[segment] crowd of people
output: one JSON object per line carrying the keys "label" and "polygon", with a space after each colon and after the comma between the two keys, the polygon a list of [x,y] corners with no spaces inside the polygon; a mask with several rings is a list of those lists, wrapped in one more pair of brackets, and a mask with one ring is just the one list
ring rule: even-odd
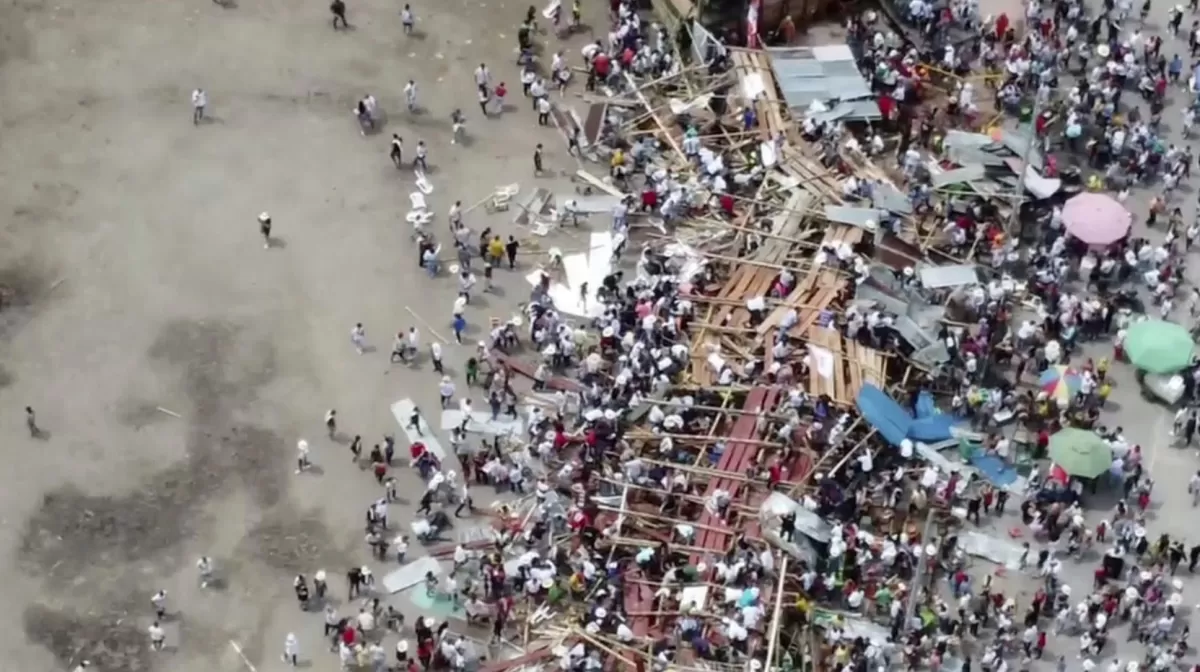
{"label": "crowd of people", "polygon": [[[900,8],[924,46],[861,16],[847,22],[862,72],[880,98],[885,124],[857,137],[843,123],[801,119],[801,136],[842,172],[846,201],[868,200],[877,184],[850,174],[839,147],[888,162],[883,129],[899,131],[895,165],[918,218],[935,221],[950,254],[974,252],[995,278],[946,296],[958,319],[936,333],[947,354],[941,365],[906,382],[912,408],[933,394],[976,435],[979,452],[1013,467],[1022,443],[1040,460],[1057,430],[1092,430],[1112,448],[1112,465],[1086,485],[1119,491],[1120,499],[1097,525],[1086,523],[1084,481],[1052,468],[1034,468],[1020,489],[931,464],[914,467],[912,442],[885,449],[854,412],[806,389],[811,351],[788,335],[800,316],[791,310],[740,365],[709,354],[719,391],[679,388],[694,356],[686,338],[700,301],[719,273],[646,245],[629,275],[614,269],[597,288],[580,288],[587,319],[570,316],[551,299],[551,268],[535,283],[522,319],[495,324],[467,361],[464,390],[450,376],[438,376],[441,407],[460,411],[464,423],[449,432],[454,457],[445,464],[419,440],[410,446],[409,465],[426,486],[413,520],[389,526],[389,509],[398,499],[394,440],[388,435],[365,454],[360,436],[351,443],[352,460],[368,464],[382,491],[365,509],[365,543],[377,563],[405,565],[411,543],[436,544],[459,517],[477,515],[471,488],[488,487],[517,496],[488,513],[496,532],[484,544],[456,544],[451,572],[425,576],[426,597],[489,627],[495,644],[522,618],[536,624],[568,601],[583,636],[552,652],[565,670],[599,670],[611,654],[600,639],[649,649],[654,670],[699,659],[762,667],[769,598],[760,587],[781,571],[774,547],[741,531],[725,554],[694,553],[701,516],[733,524],[741,514],[740,493],[695,482],[695,465],[714,469],[729,446],[720,438],[705,442],[700,460],[682,444],[712,434],[715,408],[725,408],[735,385],[770,384],[784,389],[780,406],[757,414],[758,436],[767,437],[737,490],[781,491],[801,452],[839,457],[794,504],[763,523],[792,558],[800,587],[782,613],[787,627],[818,622],[826,606],[844,614],[821,621],[826,669],[904,669],[1028,670],[1045,655],[1092,670],[1107,657],[1109,670],[1165,670],[1183,667],[1189,646],[1180,569],[1196,570],[1200,546],[1150,531],[1146,513],[1155,492],[1140,447],[1103,416],[1128,329],[1146,311],[1172,321],[1200,314],[1200,289],[1181,306],[1188,252],[1200,229],[1171,204],[1194,159],[1190,146],[1170,143],[1163,122],[1166,96],[1185,73],[1178,34],[1185,12],[1173,8],[1167,35],[1144,35],[1130,18],[1130,0],[1120,0],[1092,18],[1078,0],[1028,4],[1021,33],[1007,16],[981,18],[970,0],[941,8],[914,0]],[[979,197],[951,215],[921,164],[944,149],[938,139],[951,126],[979,127],[989,114],[971,74],[978,69],[999,110],[1029,119],[1045,157],[1043,174],[1071,179],[1059,155],[1097,171],[1079,188],[1110,191],[1125,203],[1134,187],[1158,190],[1145,224],[1167,229],[1161,244],[1132,235],[1100,248],[1077,240],[1064,226],[1062,204],[1054,201],[1018,213],[1035,224],[1011,232],[994,205]],[[615,259],[630,240],[629,218],[647,212],[671,226],[700,211],[728,220],[762,179],[735,180],[730,157],[705,145],[697,124],[682,118],[680,154],[696,169],[692,176],[661,169],[662,145],[651,136],[624,138],[618,124],[604,123],[596,141],[611,148],[609,177],[628,194],[611,213]],[[383,636],[396,636],[395,669],[465,668],[473,654],[469,639],[424,615],[408,629],[403,614],[377,594],[371,567],[357,564],[346,571],[348,614],[333,605],[324,569],[292,581],[301,610],[322,612],[325,635],[344,668],[389,668]],[[684,68],[679,36],[643,20],[632,2],[612,0],[612,31],[580,52],[588,90],[627,90],[629,83],[677,74]],[[870,274],[862,249],[824,249],[820,261],[854,279],[820,319],[847,339],[889,353],[907,356],[894,313],[854,302],[853,288]],[[478,269],[490,287],[495,269],[516,268],[519,241],[468,227],[461,201],[447,213],[459,292],[451,313],[455,341],[461,344]],[[532,7],[517,34],[521,88],[539,125],[551,125],[552,91],[568,88],[573,70],[564,50],[554,54],[545,78],[536,63],[537,14]],[[965,541],[975,527],[1008,512],[1020,517],[1008,533],[1024,551],[1009,572],[973,573]],[[671,524],[658,542],[631,547],[623,537],[626,510],[648,506]],[[521,436],[472,439],[473,398],[484,398],[492,419],[524,416]],[[418,264],[433,278],[441,274],[443,252],[426,216],[412,217]],[[472,73],[483,115],[503,113],[506,87],[483,63]],[[788,296],[798,278],[784,268],[771,294],[745,303],[752,328],[762,322],[770,300]],[[1038,388],[1040,373],[1073,363],[1078,382],[1064,395]],[[419,141],[409,163],[399,134],[389,144],[390,160],[424,177],[429,150]],[[421,338],[415,327],[396,335],[391,361],[417,362]],[[702,580],[722,586],[725,594],[702,607],[684,598],[684,588]],[[933,70],[957,76],[942,105],[926,105]],[[1121,624],[1145,647],[1142,655],[1112,654],[1114,629]],[[536,360],[527,375],[538,398],[524,408],[516,357],[527,353]],[[374,131],[378,102],[366,95],[354,109],[364,134]],[[548,17],[559,36],[580,25],[579,0],[566,20],[561,5]],[[1096,561],[1091,586],[1069,586],[1066,566]],[[630,616],[626,602],[651,585],[648,611],[673,617]],[[845,613],[886,626],[887,636],[870,638],[848,624]],[[828,539],[814,546],[801,519],[815,516],[828,526]],[[1185,408],[1176,418],[1176,432],[1190,444],[1198,416]],[[911,267],[896,272],[896,291],[923,294]],[[1194,400],[1200,366],[1183,369],[1184,401]],[[289,633],[281,658],[297,666],[300,639]],[[202,587],[215,581],[212,559],[197,563]],[[350,338],[357,352],[366,353],[365,327],[356,323]],[[1083,351],[1110,339],[1112,355],[1091,359]],[[418,84],[409,80],[404,96],[410,112],[418,107]],[[306,441],[300,441],[297,473],[312,467]],[[202,121],[208,94],[197,89],[193,121]],[[718,49],[709,55],[713,74],[731,66]],[[466,131],[463,113],[450,114],[455,142]],[[582,154],[580,129],[566,128],[571,151]],[[442,375],[442,345],[430,343],[432,367]],[[162,648],[165,633],[158,621],[150,628],[151,646]],[[347,26],[345,4],[335,1],[333,27]],[[750,104],[741,118],[746,131],[760,125]],[[411,34],[417,18],[406,4],[401,25]],[[151,599],[159,620],[166,612],[166,592]],[[752,254],[762,239],[747,235],[740,253]],[[415,407],[408,427],[422,433],[422,413]],[[1033,599],[1022,598],[1019,581],[1034,581]],[[270,247],[270,217],[263,212],[261,233]],[[1187,45],[1194,55],[1200,33],[1194,24]],[[1187,105],[1183,129],[1191,129],[1195,105]],[[1200,500],[1200,472],[1189,486]],[[532,156],[542,173],[542,145]],[[898,217],[878,224],[898,231]]]}

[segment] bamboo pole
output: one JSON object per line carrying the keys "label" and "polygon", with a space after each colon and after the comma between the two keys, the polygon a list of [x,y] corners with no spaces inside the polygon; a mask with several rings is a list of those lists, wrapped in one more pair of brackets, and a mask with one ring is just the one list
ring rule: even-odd
{"label": "bamboo pole", "polygon": [[[628,487],[665,496],[670,495],[686,501],[702,504],[706,503],[706,498],[692,494],[670,493],[664,490],[641,486],[629,485]],[[662,520],[669,521],[673,524],[682,522],[697,528],[722,532],[726,531],[688,521],[671,519],[653,514],[647,514],[641,510],[629,509],[625,513],[632,514],[643,514],[658,518]],[[731,503],[737,510],[752,513],[757,513],[758,509],[752,506],[736,503]],[[613,479],[599,476],[599,480],[615,484],[621,484],[625,482]]]}
{"label": "bamboo pole", "polygon": [[777,648],[783,600],[783,594],[787,567],[790,556],[783,553],[779,568],[779,577],[775,603],[768,633],[768,645],[765,669],[770,670],[775,669],[774,658]]}
{"label": "bamboo pole", "polygon": [[669,436],[674,440],[678,440],[689,441],[695,443],[708,443],[725,442],[778,447],[783,447],[783,443],[772,441],[768,441],[760,439],[741,438],[735,439],[727,437],[707,437],[672,434],[641,434],[633,435],[632,432],[625,435],[626,440],[660,441],[664,437]]}
{"label": "bamboo pole", "polygon": [[678,157],[685,162],[689,161],[686,156],[678,144],[670,130],[666,128],[646,98],[641,89],[637,88],[637,84],[628,71],[623,73],[628,84],[633,88],[635,93],[639,100],[650,112],[653,120]]}

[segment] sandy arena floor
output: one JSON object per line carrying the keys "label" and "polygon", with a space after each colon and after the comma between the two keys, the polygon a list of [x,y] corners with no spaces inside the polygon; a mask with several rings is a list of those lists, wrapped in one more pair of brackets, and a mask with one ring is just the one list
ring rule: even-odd
{"label": "sandy arena floor", "polygon": [[[303,657],[328,670],[337,664],[319,639],[321,617],[297,613],[290,576],[327,568],[334,595],[346,595],[341,573],[369,557],[360,532],[363,508],[377,495],[372,478],[352,465],[344,444],[323,437],[322,415],[335,406],[345,434],[363,434],[368,445],[397,430],[388,405],[406,396],[433,410],[437,380],[427,364],[415,371],[386,363],[392,334],[415,324],[403,307],[411,306],[446,335],[456,283],[428,280],[418,269],[406,222],[412,173],[395,169],[386,156],[391,132],[403,135],[409,153],[420,138],[429,144],[437,230],[453,200],[473,203],[501,184],[532,185],[532,147],[545,141],[549,168],[574,171],[560,136],[536,125],[519,96],[513,47],[524,5],[444,0],[431,9],[415,2],[419,35],[403,36],[396,2],[348,0],[352,31],[333,32],[325,0],[301,4],[248,0],[227,9],[206,0],[160,3],[24,0],[0,6],[0,205],[5,211],[0,248],[0,281],[10,305],[0,316],[0,424],[12,469],[0,481],[0,571],[9,578],[0,631],[7,669],[68,669],[88,657],[102,669],[239,670],[244,665],[227,641],[235,638],[260,670],[276,670],[285,633],[297,632]],[[471,73],[481,61],[518,92],[516,106],[503,119],[481,120]],[[519,275],[504,271],[498,279],[507,296],[474,301],[469,317],[477,330],[492,315],[506,316],[529,289]],[[171,594],[170,654],[148,650],[149,596],[161,587]],[[361,138],[350,108],[365,93],[373,93],[390,116],[378,136]],[[215,557],[228,586],[200,595],[194,561],[203,553]],[[294,476],[295,440],[307,436],[322,474]],[[189,93],[198,85],[209,91],[209,121],[192,126]],[[455,147],[448,143],[453,108],[465,111],[472,143]],[[361,320],[378,351],[358,357],[349,343],[349,330]],[[265,209],[274,217],[277,246],[264,251],[254,218]],[[481,210],[466,219],[469,226],[510,234],[510,215],[488,219]],[[412,77],[420,84],[422,114],[404,112],[401,87]],[[45,437],[29,439],[21,409],[35,406]],[[446,363],[459,372],[469,348],[450,348]],[[412,507],[394,507],[393,519],[406,519]],[[576,63],[580,36],[569,47]]]}

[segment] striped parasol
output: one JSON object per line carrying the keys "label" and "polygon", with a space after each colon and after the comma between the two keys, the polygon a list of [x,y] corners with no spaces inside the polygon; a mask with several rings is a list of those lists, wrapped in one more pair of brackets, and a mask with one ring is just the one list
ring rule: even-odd
{"label": "striped parasol", "polygon": [[1039,375],[1039,388],[1052,398],[1068,403],[1082,388],[1082,379],[1078,371],[1065,365],[1059,365],[1048,368]]}

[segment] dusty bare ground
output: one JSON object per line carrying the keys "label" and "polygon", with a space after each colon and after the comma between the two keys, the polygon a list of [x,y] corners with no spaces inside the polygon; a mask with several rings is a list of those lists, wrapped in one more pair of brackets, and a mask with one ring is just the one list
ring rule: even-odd
{"label": "dusty bare ground", "polygon": [[[532,145],[545,141],[550,166],[574,170],[558,138],[536,127],[524,106],[500,120],[480,119],[470,73],[481,61],[517,89],[512,49],[523,6],[448,0],[431,9],[414,2],[420,34],[403,37],[397,3],[349,0],[352,31],[332,32],[325,0],[303,4],[250,0],[224,7],[205,0],[163,3],[20,0],[0,6],[0,396],[0,430],[10,468],[0,479],[0,569],[9,578],[0,641],[12,669],[63,669],[89,658],[100,670],[236,670],[244,664],[227,642],[235,639],[259,669],[274,669],[284,634],[294,630],[319,667],[335,665],[318,640],[320,617],[295,613],[290,576],[326,568],[333,578],[367,558],[360,527],[362,508],[376,496],[372,479],[351,464],[343,444],[324,438],[320,418],[335,406],[346,434],[362,433],[369,445],[396,428],[387,405],[407,396],[432,409],[433,373],[388,367],[389,334],[414,324],[406,304],[440,327],[447,323],[454,286],[419,274],[404,218],[413,179],[386,159],[390,133],[429,143],[439,227],[452,200],[476,201],[500,183],[532,184]],[[152,614],[148,598],[161,587],[170,591],[169,652],[150,654],[145,633]],[[377,136],[360,137],[349,109],[369,91],[390,115]],[[474,300],[473,323],[504,313],[527,289],[515,274],[500,279],[508,298]],[[215,557],[221,581],[215,590],[199,590],[193,565],[203,553]],[[293,475],[296,439],[310,439],[319,474]],[[458,106],[468,115],[469,145],[449,145],[449,114]],[[197,85],[208,90],[210,120],[193,127],[188,94]],[[363,321],[377,351],[358,358],[347,341],[350,327]],[[276,244],[264,251],[254,218],[265,209],[275,218]],[[404,112],[401,88],[410,77],[421,86],[422,114]],[[471,215],[467,223],[508,234],[506,219]],[[29,438],[21,409],[34,405],[43,433]],[[451,367],[466,349],[449,354]]]}

